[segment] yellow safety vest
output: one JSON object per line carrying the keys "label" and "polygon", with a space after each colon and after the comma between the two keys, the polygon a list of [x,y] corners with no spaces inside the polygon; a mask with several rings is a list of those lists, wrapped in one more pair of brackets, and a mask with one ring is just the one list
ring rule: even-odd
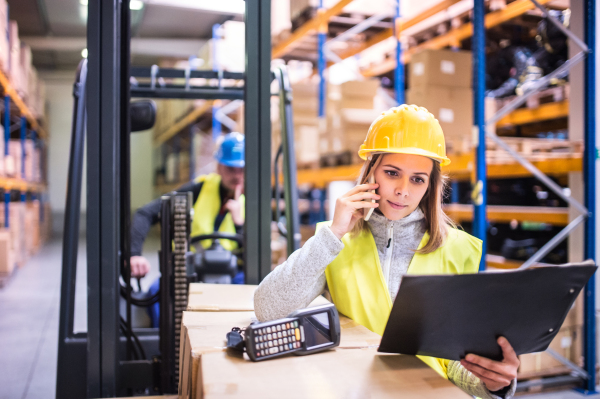
{"label": "yellow safety vest", "polygon": [[[329,291],[338,311],[379,335],[383,335],[392,307],[392,301],[383,274],[376,245],[371,232],[367,229],[353,239],[347,233],[342,239],[345,247],[325,271]],[[428,254],[415,254],[410,262],[407,274],[418,275],[451,274],[462,274],[477,273],[482,253],[482,241],[460,230],[451,229],[443,246]],[[420,356],[418,357],[446,379],[449,360]],[[429,240],[429,234],[426,232],[418,248],[423,248]],[[331,221],[318,224],[317,229],[323,226]]]}
{"label": "yellow safety vest", "polygon": [[[215,173],[200,176],[194,180],[197,183],[203,182],[202,188],[198,197],[194,205],[194,215],[191,227],[191,237],[213,233],[215,221],[222,207],[220,195],[220,190],[221,176]],[[234,223],[231,214],[228,212],[225,216],[218,230],[219,232],[236,234]],[[228,240],[219,240],[224,249],[231,251],[238,248],[238,244],[234,241]],[[242,194],[239,199],[242,207],[242,217],[245,217],[245,198]],[[202,240],[201,245],[205,248],[209,248],[212,244],[214,240]]]}

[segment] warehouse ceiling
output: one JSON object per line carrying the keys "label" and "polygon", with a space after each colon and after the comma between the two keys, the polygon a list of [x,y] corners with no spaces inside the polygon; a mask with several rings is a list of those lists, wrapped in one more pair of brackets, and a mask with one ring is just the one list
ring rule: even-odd
{"label": "warehouse ceiling", "polygon": [[[242,16],[236,11],[212,10],[201,9],[197,6],[202,1],[178,0],[143,0],[143,7],[139,10],[132,10],[132,56],[134,65],[151,65],[165,58],[185,58],[197,54],[199,49],[212,35],[212,26],[233,19],[242,21]],[[84,0],[8,0],[9,8],[9,18],[18,22],[20,39],[31,46],[33,54],[33,64],[40,70],[74,70],[81,59],[82,50],[86,47],[86,33],[87,7]],[[229,0],[229,3],[238,3],[242,0]]]}

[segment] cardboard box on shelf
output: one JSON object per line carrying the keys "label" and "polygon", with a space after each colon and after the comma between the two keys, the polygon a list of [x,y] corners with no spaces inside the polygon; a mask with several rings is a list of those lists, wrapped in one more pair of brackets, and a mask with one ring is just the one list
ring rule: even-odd
{"label": "cardboard box on shelf", "polygon": [[10,50],[8,38],[9,36],[8,5],[6,0],[0,0],[0,70],[6,74],[8,73],[10,68],[9,61],[9,54]]}
{"label": "cardboard box on shelf", "polygon": [[32,55],[31,48],[26,44],[20,41],[19,62],[20,86],[18,92],[22,99],[27,102],[27,99],[29,95],[29,87],[30,71],[32,64]]}
{"label": "cardboard box on shelf", "polygon": [[12,273],[14,269],[15,265],[15,260],[14,251],[12,247],[10,230],[4,228],[0,228],[0,275],[8,275]]}
{"label": "cardboard box on shelf", "polygon": [[12,247],[14,252],[16,265],[17,263],[19,267],[23,266],[28,257],[26,246],[25,215],[25,204],[21,202],[10,202],[9,207],[9,228],[12,240]]}
{"label": "cardboard box on shelf", "polygon": [[22,76],[20,66],[21,57],[20,56],[21,45],[19,37],[18,25],[16,21],[9,21],[9,78],[10,82],[18,93],[21,89],[21,78]]}
{"label": "cardboard box on shelf", "polygon": [[427,49],[412,56],[409,68],[408,84],[411,89],[430,85],[469,88],[472,84],[472,56],[470,51],[435,50],[431,49]]}
{"label": "cardboard box on shelf", "polygon": [[9,144],[8,155],[4,157],[5,165],[5,174],[10,177],[18,178],[22,178],[22,148],[21,141],[17,139],[10,139]]}
{"label": "cardboard box on shelf", "polygon": [[447,148],[451,146],[452,142],[466,142],[467,148],[472,140],[473,110],[472,95],[472,90],[468,88],[436,86],[424,86],[412,88],[406,92],[407,103],[417,105],[425,108],[434,115],[439,122],[445,136]]}

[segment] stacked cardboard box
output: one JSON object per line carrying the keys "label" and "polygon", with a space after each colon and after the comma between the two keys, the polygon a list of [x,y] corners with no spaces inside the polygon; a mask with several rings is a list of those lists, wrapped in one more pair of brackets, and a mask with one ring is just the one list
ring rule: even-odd
{"label": "stacked cardboard box", "polygon": [[15,265],[15,261],[14,252],[12,248],[12,244],[10,232],[9,230],[4,228],[0,228],[0,276],[5,275],[9,275],[13,272]]}
{"label": "stacked cardboard box", "polygon": [[[364,397],[398,397],[398,392],[402,391],[402,398],[446,398],[461,397],[465,394],[415,357],[377,353],[376,348],[382,338],[350,319],[340,315],[341,340],[338,348],[309,356],[286,356],[263,362],[251,362],[247,355],[226,349],[226,335],[234,327],[244,327],[257,320],[253,311],[252,295],[256,286],[191,284],[188,311],[183,313],[181,331],[179,369],[179,398],[214,398],[232,395],[238,397],[273,397],[298,398],[321,397],[324,391],[331,398]],[[319,296],[309,307],[330,303],[325,299]],[[268,384],[256,384],[266,376],[270,377]],[[194,311],[190,311],[193,302]]]}
{"label": "stacked cardboard box", "polygon": [[357,153],[360,146],[364,141],[370,125],[379,114],[379,110],[375,109],[375,98],[381,82],[377,79],[359,81],[349,81],[331,89],[327,106],[328,123],[327,128],[321,135],[321,151],[325,154],[336,154],[343,153],[348,154],[349,161],[353,163],[360,162]]}
{"label": "stacked cardboard box", "polygon": [[[318,118],[318,83],[297,83],[292,85],[293,98],[292,103],[296,161],[300,168],[320,165],[325,157],[350,154],[346,162],[358,161],[356,154],[360,145],[364,140],[370,125],[380,111],[375,110],[375,100],[380,83],[377,79],[347,82],[340,85],[328,85],[326,91],[325,118]],[[279,115],[278,100],[273,100],[271,110],[273,135],[272,142],[273,158],[281,141],[281,129]]]}
{"label": "stacked cardboard box", "polygon": [[21,141],[17,139],[11,139],[8,144],[9,144],[8,151],[8,155],[4,156],[5,166],[4,170],[6,176],[11,177],[18,178],[22,178],[22,148]]}
{"label": "stacked cardboard box", "polygon": [[472,138],[473,112],[473,105],[471,83],[472,58],[470,52],[464,51],[436,50],[426,50],[412,56],[409,72],[409,89],[406,94],[407,103],[424,107],[437,118],[444,132],[446,140],[447,149],[457,152],[465,152],[470,150]]}
{"label": "stacked cardboard box", "polygon": [[218,69],[231,72],[245,72],[245,26],[244,22],[234,21],[228,21],[223,23],[220,29],[220,37],[217,39],[209,39],[206,43],[200,50],[198,54],[198,58],[203,60],[202,69]]}
{"label": "stacked cardboard box", "polygon": [[21,44],[19,38],[18,25],[16,21],[9,21],[9,26],[9,79],[12,85],[19,94],[22,84],[21,80],[22,76],[20,68],[21,58],[20,54],[21,48]]}
{"label": "stacked cardboard box", "polygon": [[9,34],[8,5],[6,0],[0,0],[0,70],[5,73],[8,73],[10,68],[9,61]]}

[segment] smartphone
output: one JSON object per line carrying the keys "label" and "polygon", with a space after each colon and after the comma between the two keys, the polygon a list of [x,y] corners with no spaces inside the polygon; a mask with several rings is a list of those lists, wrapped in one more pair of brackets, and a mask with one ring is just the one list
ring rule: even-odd
{"label": "smartphone", "polygon": [[245,329],[246,342],[246,351],[252,361],[262,361],[290,353],[297,355],[305,355],[318,352],[338,346],[340,341],[340,331],[339,316],[333,304],[319,306],[298,310],[285,318],[261,323],[252,324]]}
{"label": "smartphone", "polygon": [[[365,213],[364,220],[367,221],[368,221],[372,214],[375,208],[369,208]],[[370,184],[374,184],[375,182],[375,180],[374,173],[372,173],[368,180],[369,185]],[[376,203],[376,200],[372,199],[371,201],[372,203]],[[370,190],[370,192],[374,193],[377,191],[375,190]]]}

